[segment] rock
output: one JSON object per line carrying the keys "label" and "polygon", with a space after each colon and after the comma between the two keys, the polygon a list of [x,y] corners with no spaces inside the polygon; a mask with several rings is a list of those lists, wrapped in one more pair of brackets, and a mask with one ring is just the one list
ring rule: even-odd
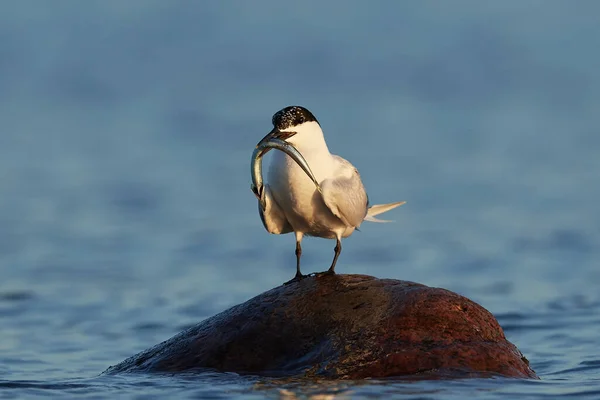
{"label": "rock", "polygon": [[484,308],[464,297],[444,289],[434,288],[411,282],[377,278],[361,275],[327,275],[308,278],[296,283],[275,288],[210,318],[158,345],[109,368],[105,373],[133,372],[175,372],[206,368],[222,371],[269,376],[319,377],[337,379],[375,378],[424,374],[429,377],[455,377],[501,375],[509,377],[538,378],[526,359],[516,347],[508,341],[495,318]]}

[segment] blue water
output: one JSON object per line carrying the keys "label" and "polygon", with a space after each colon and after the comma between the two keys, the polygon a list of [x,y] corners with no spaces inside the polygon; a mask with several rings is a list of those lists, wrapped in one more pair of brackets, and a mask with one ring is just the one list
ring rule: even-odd
{"label": "blue water", "polygon": [[[319,2],[239,1],[58,1],[8,0],[0,3],[0,398],[312,398],[373,398],[377,397],[483,399],[600,398],[600,111],[600,2],[588,1]],[[367,224],[345,242],[338,271],[409,280],[456,291],[483,305],[497,317],[508,337],[525,354],[542,380],[491,379],[446,381],[281,382],[231,374],[98,376],[103,370],[205,318],[291,279],[295,267],[293,236],[272,236],[263,230],[250,189],[249,160],[254,145],[270,128],[271,114],[288,104],[303,104],[319,117],[331,150],[358,166],[373,203],[406,200],[408,204],[386,215],[397,223],[381,225]],[[330,264],[334,242],[310,238],[304,242],[304,272],[323,270]]]}

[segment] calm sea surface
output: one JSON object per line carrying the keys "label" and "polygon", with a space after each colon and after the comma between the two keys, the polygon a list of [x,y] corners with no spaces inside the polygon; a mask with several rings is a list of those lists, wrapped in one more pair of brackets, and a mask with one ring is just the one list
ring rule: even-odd
{"label": "calm sea surface", "polygon": [[[422,1],[416,2],[312,1],[69,1],[6,0],[0,3],[0,398],[315,398],[497,399],[600,398],[600,16],[600,1]],[[332,152],[345,156],[359,168],[373,203],[406,200],[408,204],[387,214],[396,224],[367,224],[345,242],[338,271],[409,280],[453,290],[483,305],[497,317],[508,337],[529,359],[542,380],[491,379],[446,381],[281,382],[232,374],[99,376],[106,368],[173,335],[188,326],[292,278],[295,266],[293,235],[272,236],[263,229],[250,188],[249,159],[254,145],[270,128],[271,114],[292,103],[307,106],[319,117]],[[303,264],[306,272],[328,268],[334,242],[310,238],[304,242]]]}

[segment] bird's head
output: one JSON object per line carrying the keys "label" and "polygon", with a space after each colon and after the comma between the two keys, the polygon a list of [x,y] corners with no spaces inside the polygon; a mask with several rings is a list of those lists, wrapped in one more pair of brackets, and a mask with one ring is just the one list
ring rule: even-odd
{"label": "bird's head", "polygon": [[277,138],[286,141],[296,147],[303,147],[318,139],[322,140],[323,134],[319,123],[313,114],[307,109],[301,106],[288,106],[275,113],[272,118],[273,129],[263,138],[259,144],[267,141],[272,138]]}

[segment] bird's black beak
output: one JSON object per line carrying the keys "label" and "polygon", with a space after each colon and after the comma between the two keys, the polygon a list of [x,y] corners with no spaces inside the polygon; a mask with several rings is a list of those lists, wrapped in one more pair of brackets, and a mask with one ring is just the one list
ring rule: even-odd
{"label": "bird's black beak", "polygon": [[267,135],[265,135],[257,145],[257,147],[266,142],[274,138],[286,141],[285,140],[296,134],[296,132],[281,131],[277,128],[273,128]]}

